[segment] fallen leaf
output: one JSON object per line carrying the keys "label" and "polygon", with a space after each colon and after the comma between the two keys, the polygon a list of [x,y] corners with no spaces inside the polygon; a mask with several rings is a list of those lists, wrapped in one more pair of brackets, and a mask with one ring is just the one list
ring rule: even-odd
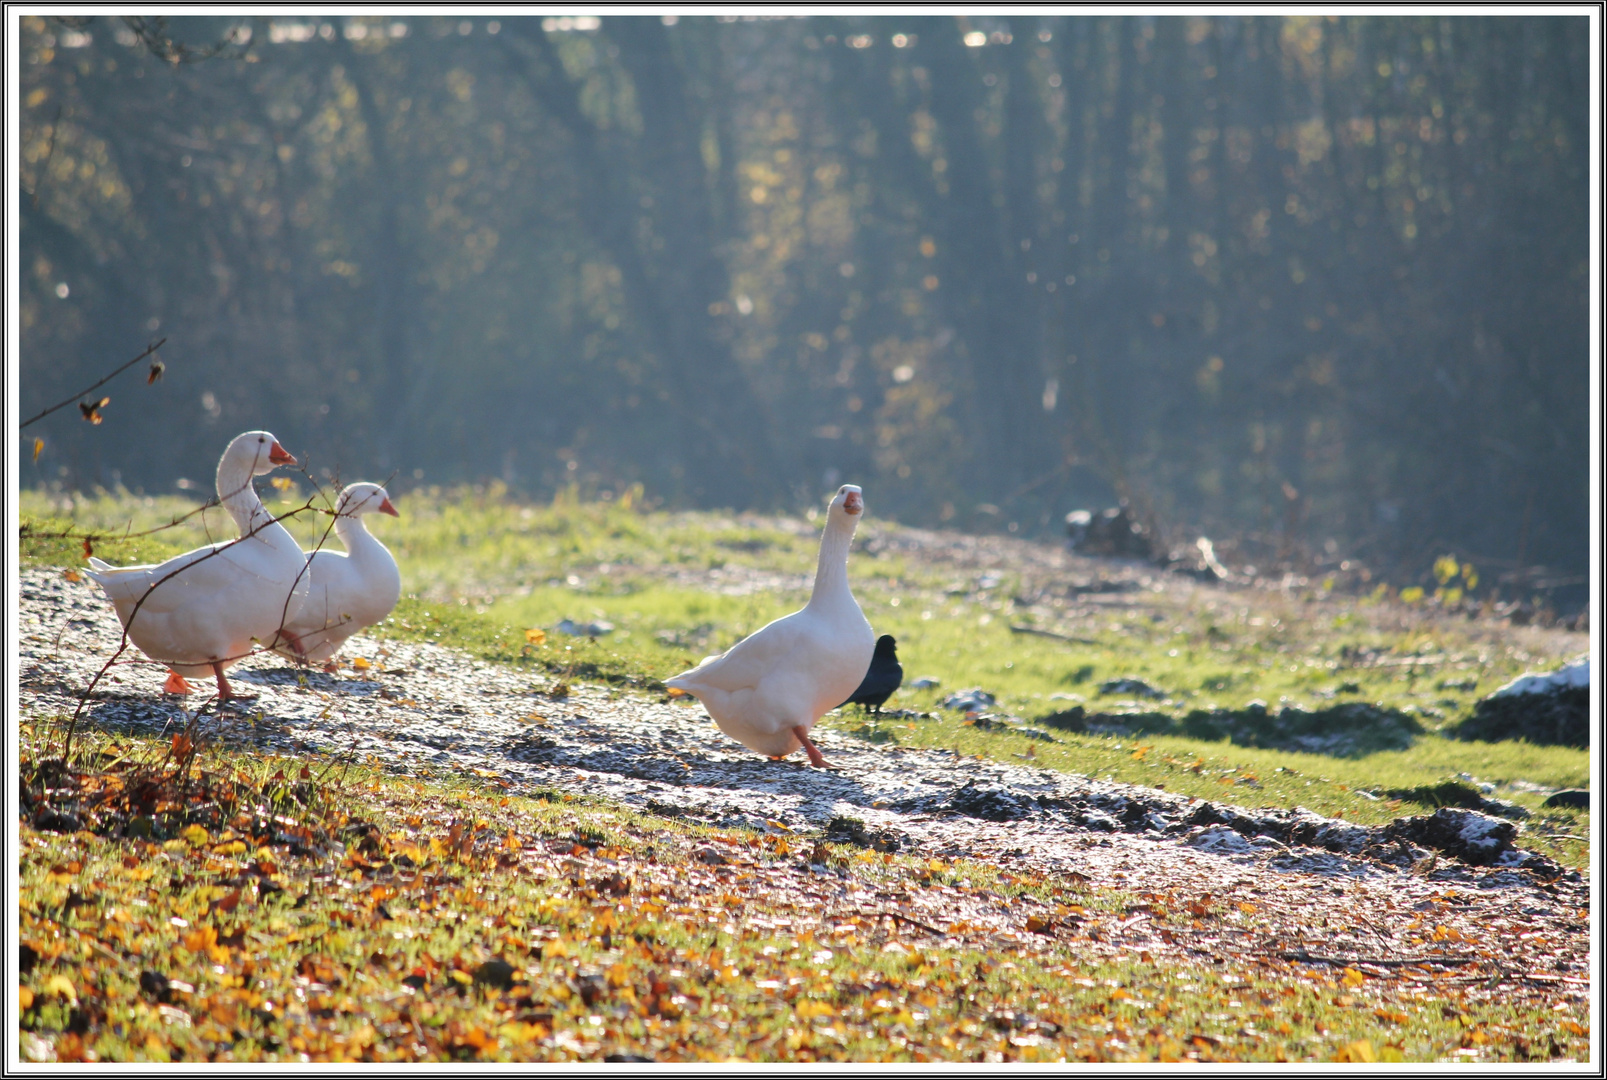
{"label": "fallen leaf", "polygon": [[[545,630],[540,628],[529,628],[525,630],[525,638],[529,644],[538,646],[544,644],[547,636]],[[672,695],[676,692],[672,691]]]}
{"label": "fallen leaf", "polygon": [[1332,1060],[1338,1062],[1365,1063],[1376,1063],[1378,1058],[1369,1040],[1362,1039],[1348,1044],[1342,1047]]}
{"label": "fallen leaf", "polygon": [[351,665],[354,670],[363,671],[370,669],[372,665],[365,657],[354,657],[351,661]]}
{"label": "fallen leaf", "polygon": [[72,982],[63,974],[52,975],[45,985],[45,992],[66,999],[73,1005],[77,1006],[78,1000]]}

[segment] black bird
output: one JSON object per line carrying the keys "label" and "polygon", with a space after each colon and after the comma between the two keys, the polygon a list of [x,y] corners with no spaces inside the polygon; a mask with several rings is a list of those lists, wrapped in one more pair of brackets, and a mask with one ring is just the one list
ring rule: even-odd
{"label": "black bird", "polygon": [[884,703],[902,683],[903,670],[896,657],[896,643],[893,635],[883,635],[876,642],[874,653],[867,672],[858,689],[842,706],[858,703],[866,710],[879,714]]}

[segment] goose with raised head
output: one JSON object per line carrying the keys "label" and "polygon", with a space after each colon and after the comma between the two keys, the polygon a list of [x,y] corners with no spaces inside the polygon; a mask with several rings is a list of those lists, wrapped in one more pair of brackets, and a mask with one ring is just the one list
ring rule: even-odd
{"label": "goose with raised head", "polygon": [[284,639],[274,650],[289,659],[323,664],[326,670],[334,670],[334,658],[349,636],[384,619],[395,607],[401,592],[400,574],[395,559],[379,539],[372,535],[362,521],[363,515],[375,512],[399,516],[384,487],[362,481],[348,486],[340,495],[335,511],[334,530],[345,549],[345,553],[321,549],[310,554],[310,592],[297,617],[286,624]]}
{"label": "goose with raised head", "polygon": [[802,747],[813,765],[826,768],[827,762],[808,735],[821,716],[854,692],[868,669],[874,650],[874,634],[848,586],[847,561],[849,549],[864,506],[860,487],[844,484],[834,496],[827,513],[811,598],[803,609],[769,623],[722,654],[705,658],[697,667],[666,681],[666,685],[697,697],[722,731],[755,751],[778,759]]}
{"label": "goose with raised head", "polygon": [[250,431],[235,437],[221,457],[216,474],[217,496],[241,533],[237,539],[210,544],[154,565],[115,567],[91,557],[89,575],[105,592],[133,644],[151,659],[167,665],[171,671],[164,688],[171,693],[191,692],[184,676],[215,675],[220,702],[236,697],[223,672],[258,646],[274,647],[282,639],[282,627],[296,616],[308,593],[306,558],[288,530],[263,505],[252,484],[253,478],[296,461],[268,431]]}

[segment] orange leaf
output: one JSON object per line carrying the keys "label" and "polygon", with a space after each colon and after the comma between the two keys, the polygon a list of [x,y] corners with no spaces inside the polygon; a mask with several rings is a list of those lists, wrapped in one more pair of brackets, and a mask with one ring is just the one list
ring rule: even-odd
{"label": "orange leaf", "polygon": [[546,630],[539,628],[529,628],[525,630],[525,636],[528,643],[537,646],[544,644],[546,640]]}

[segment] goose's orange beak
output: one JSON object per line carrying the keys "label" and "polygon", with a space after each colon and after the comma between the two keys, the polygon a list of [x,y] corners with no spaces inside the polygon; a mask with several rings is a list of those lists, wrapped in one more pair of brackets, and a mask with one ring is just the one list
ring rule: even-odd
{"label": "goose's orange beak", "polygon": [[399,513],[391,502],[387,496],[376,509],[380,512],[399,517]]}
{"label": "goose's orange beak", "polygon": [[288,465],[293,466],[297,464],[296,459],[285,450],[276,439],[269,452],[269,461],[276,466]]}
{"label": "goose's orange beak", "polygon": [[863,503],[861,493],[851,491],[846,494],[844,501],[844,508],[845,512],[852,515],[856,515],[861,513],[863,509]]}

